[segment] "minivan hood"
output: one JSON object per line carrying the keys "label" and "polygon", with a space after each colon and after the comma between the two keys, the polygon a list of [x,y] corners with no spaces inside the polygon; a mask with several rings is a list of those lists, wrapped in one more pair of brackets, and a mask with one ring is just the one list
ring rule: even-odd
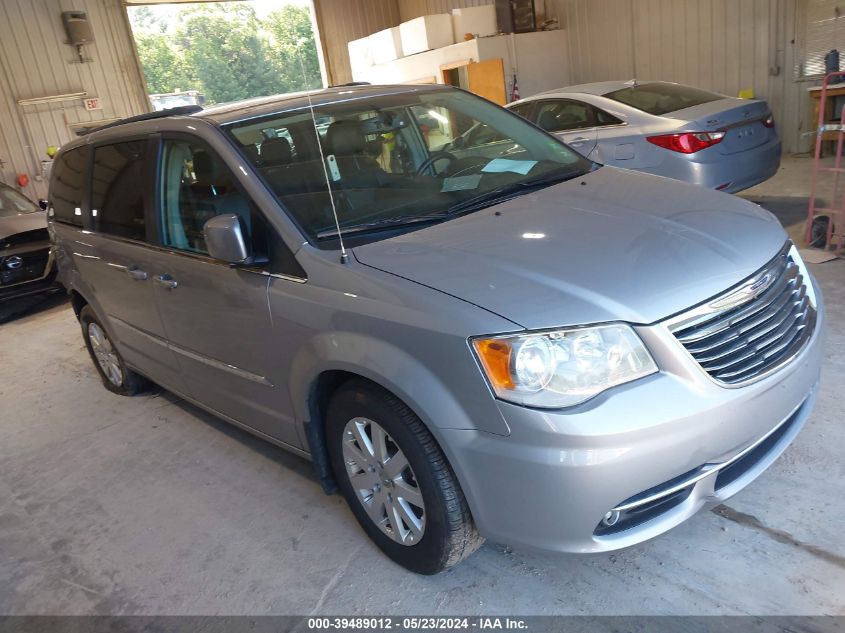
{"label": "minivan hood", "polygon": [[616,321],[645,324],[656,322],[699,303],[740,282],[774,257],[784,244],[787,236],[772,214],[740,198],[660,177],[604,166],[589,174],[435,226],[354,248],[355,258],[364,264],[409,279],[477,305],[528,329]]}

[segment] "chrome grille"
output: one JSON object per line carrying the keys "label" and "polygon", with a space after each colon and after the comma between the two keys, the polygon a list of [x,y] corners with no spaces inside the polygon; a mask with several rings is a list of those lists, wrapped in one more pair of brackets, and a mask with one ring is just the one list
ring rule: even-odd
{"label": "chrome grille", "polygon": [[801,350],[814,331],[816,320],[816,311],[808,295],[807,281],[792,246],[788,243],[778,256],[757,273],[737,287],[703,305],[671,319],[667,324],[670,330],[690,354],[711,377],[722,384],[737,386],[763,377],[789,361]]}
{"label": "chrome grille", "polygon": [[15,285],[21,283],[43,279],[49,272],[48,267],[50,263],[49,248],[30,251],[13,251],[10,255],[0,250],[0,287]]}

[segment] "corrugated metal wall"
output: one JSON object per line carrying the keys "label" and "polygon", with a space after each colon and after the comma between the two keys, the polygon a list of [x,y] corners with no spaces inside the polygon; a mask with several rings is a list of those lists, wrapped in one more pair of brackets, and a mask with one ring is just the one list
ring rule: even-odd
{"label": "corrugated metal wall", "polygon": [[373,33],[399,24],[401,20],[397,0],[314,0],[315,10],[329,83],[335,85],[351,81],[352,77],[349,62],[347,45],[349,41],[365,37]]}
{"label": "corrugated metal wall", "polygon": [[[795,71],[798,58],[798,44],[804,36],[803,18],[807,9],[807,0],[536,0],[538,16],[546,18],[555,17],[566,31],[573,79],[576,83],[635,77],[679,81],[737,96],[741,89],[753,89],[756,95],[770,101],[779,122],[786,152],[806,151],[809,142],[800,135],[811,126],[806,83],[796,82]],[[487,4],[493,0],[398,0],[401,21],[429,13],[448,12],[451,8]],[[830,4],[834,0],[811,0],[817,4]]]}
{"label": "corrugated metal wall", "polygon": [[454,8],[462,8],[492,4],[492,0],[398,0],[401,21],[406,21],[424,15],[443,13],[448,13]]}
{"label": "corrugated metal wall", "polygon": [[[46,195],[46,183],[35,180],[41,171],[41,161],[47,158],[45,151],[49,145],[59,146],[71,139],[74,133],[69,126],[80,123],[126,117],[149,110],[143,79],[135,57],[134,46],[124,8],[120,0],[1,0],[0,7],[0,118],[2,129],[0,136],[0,158],[3,162],[0,172],[4,181],[12,183],[20,172],[28,174],[32,183],[25,192],[33,197]],[[67,38],[62,27],[61,12],[71,10],[86,11],[95,42],[85,47],[85,56],[93,61],[83,64],[75,62],[76,50],[64,43]],[[79,92],[100,98],[102,110],[86,111],[82,99],[36,105],[18,105],[19,100]]]}

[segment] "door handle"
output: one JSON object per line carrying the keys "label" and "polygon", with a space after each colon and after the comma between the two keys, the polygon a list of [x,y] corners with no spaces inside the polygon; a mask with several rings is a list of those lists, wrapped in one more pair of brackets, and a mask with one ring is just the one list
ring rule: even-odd
{"label": "door handle", "polygon": [[175,289],[178,285],[176,280],[175,280],[168,274],[161,274],[163,275],[158,275],[153,278],[153,281],[157,284],[162,286],[169,290]]}
{"label": "door handle", "polygon": [[148,272],[144,271],[133,265],[127,268],[126,267],[126,272],[130,278],[134,280],[143,281],[148,279]]}
{"label": "door handle", "polygon": [[568,142],[571,145],[578,145],[582,144],[591,140],[590,138],[586,137],[577,137]]}

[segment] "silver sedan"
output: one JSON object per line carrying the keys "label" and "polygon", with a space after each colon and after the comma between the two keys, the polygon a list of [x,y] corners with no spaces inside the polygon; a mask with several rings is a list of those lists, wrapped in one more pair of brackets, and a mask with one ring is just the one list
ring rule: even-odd
{"label": "silver sedan", "polygon": [[610,81],[573,86],[539,94],[509,105],[510,109],[557,136],[581,154],[596,162],[660,175],[727,192],[738,192],[765,181],[776,173],[780,165],[781,145],[770,108],[765,101],[739,99],[675,83],[661,82]]}

